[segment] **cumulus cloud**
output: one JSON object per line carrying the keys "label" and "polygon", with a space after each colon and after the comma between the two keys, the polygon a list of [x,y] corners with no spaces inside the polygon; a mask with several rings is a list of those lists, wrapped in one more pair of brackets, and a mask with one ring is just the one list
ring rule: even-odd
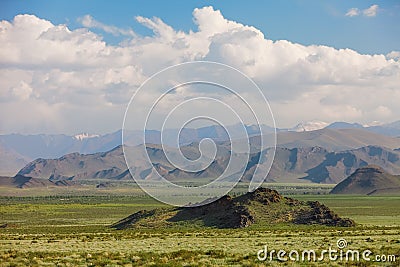
{"label": "cumulus cloud", "polygon": [[377,4],[373,4],[375,5],[372,5],[368,8],[365,9],[361,11],[357,8],[350,8],[345,15],[345,16],[352,17],[357,16],[362,14],[363,15],[367,17],[374,17],[376,16],[379,9],[379,7]]}
{"label": "cumulus cloud", "polygon": [[[155,34],[148,36],[136,36],[105,25],[88,16],[83,18],[82,23],[86,28],[71,30],[65,25],[57,25],[32,15],[18,15],[11,21],[0,22],[0,112],[0,132],[53,132],[74,133],[83,131],[104,133],[113,131],[121,127],[124,110],[131,96],[144,80],[162,68],[178,63],[196,60],[210,60],[228,64],[242,71],[255,80],[271,103],[278,126],[288,127],[301,121],[316,119],[326,121],[345,120],[366,123],[373,120],[394,121],[400,117],[398,102],[400,98],[400,66],[398,52],[393,52],[386,55],[362,55],[353,50],[314,45],[306,46],[285,40],[273,41],[265,37],[263,33],[254,27],[246,25],[224,18],[221,12],[209,6],[192,11],[197,30],[186,32],[175,29],[158,18],[135,17],[137,21],[152,30]],[[110,33],[129,36],[128,40],[118,45],[107,44],[100,35],[90,31],[94,26]],[[10,115],[10,110],[17,110],[16,114]],[[184,94],[178,93],[178,97],[185,98]]]}

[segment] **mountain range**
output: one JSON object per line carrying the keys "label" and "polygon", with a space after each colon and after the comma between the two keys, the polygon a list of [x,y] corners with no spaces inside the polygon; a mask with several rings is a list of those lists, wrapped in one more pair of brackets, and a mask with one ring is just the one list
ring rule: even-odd
{"label": "mountain range", "polygon": [[[294,182],[339,183],[358,168],[371,164],[377,165],[394,174],[400,174],[400,138],[375,133],[369,129],[377,129],[361,125],[337,122],[318,130],[299,132],[279,129],[277,133],[277,145],[275,159],[266,181],[275,182]],[[101,136],[80,135],[76,136],[56,135],[0,135],[0,175],[6,176],[21,175],[35,179],[44,179],[52,182],[94,179],[110,179],[114,180],[129,179],[130,175],[127,169],[121,145],[121,131]],[[184,129],[180,136],[181,151],[184,155],[195,158],[199,156],[198,141],[207,137],[217,141],[218,156],[205,171],[190,173],[177,169],[167,161],[160,145],[160,131],[146,131],[146,140],[154,144],[147,144],[147,152],[151,157],[154,168],[163,173],[171,180],[194,179],[210,179],[220,175],[225,168],[231,154],[237,152],[231,151],[225,130],[218,126],[210,126],[197,129]],[[261,157],[261,162],[265,162],[268,150],[260,152],[259,150],[261,140],[267,143],[271,140],[273,128],[263,126],[261,133],[257,127],[245,126],[250,137],[251,159],[245,169],[243,180],[249,181],[256,166],[254,162]],[[152,179],[151,167],[139,161],[141,157],[138,156],[134,175],[143,179]],[[133,131],[125,135],[125,140],[129,141],[133,150],[142,133]],[[166,132],[167,143],[172,145],[178,131],[173,129]],[[387,130],[400,128],[400,122],[381,126]],[[238,126],[231,126],[230,131],[238,131]],[[267,167],[260,164],[260,168]]]}
{"label": "mountain range", "polygon": [[[277,147],[275,157],[267,181],[272,182],[292,182],[339,183],[358,168],[372,164],[378,165],[395,174],[400,174],[400,151],[374,146],[370,146],[338,152],[330,152],[324,148],[316,146],[314,147],[291,148]],[[55,181],[69,180],[74,181],[96,179],[125,180],[131,178],[126,166],[122,146],[118,146],[111,151],[85,155],[77,153],[68,154],[58,159],[38,159],[30,163],[19,171],[18,175]],[[138,161],[144,159],[140,155],[135,163],[137,167],[131,169],[136,179],[154,179],[152,169],[153,167],[166,178],[171,181],[206,180],[214,179],[223,173],[229,161],[230,153],[223,145],[218,147],[219,152],[217,157],[204,171],[194,172],[186,172],[176,168],[166,159],[161,145],[148,145],[146,151],[154,165],[150,166]],[[250,181],[256,167],[265,168],[264,164],[268,155],[267,151],[250,154],[250,159],[246,166],[242,180]],[[196,145],[180,147],[183,154],[192,154],[193,159],[199,156],[199,151],[194,149]],[[133,146],[131,153],[138,155],[143,152]],[[260,165],[257,164],[261,158]]]}
{"label": "mountain range", "polygon": [[[18,134],[0,135],[0,175],[14,175],[21,168],[31,161],[38,158],[44,158],[46,159],[57,158],[70,153],[78,153],[87,154],[108,151],[122,144],[122,130],[120,130],[109,134],[101,135],[77,134],[79,135],[71,136],[61,134],[55,135],[47,135],[43,134],[33,135],[24,135]],[[176,146],[176,137],[179,133],[179,140],[180,144],[188,144],[194,142],[198,142],[205,138],[210,138],[216,141],[224,141],[229,139],[226,131],[220,126],[209,126],[196,129],[186,128],[181,131],[178,129],[168,129],[163,132],[164,136],[164,144],[170,146]],[[124,141],[132,146],[141,144],[143,131],[124,131]],[[272,133],[275,129],[267,126],[256,127],[254,126],[245,126],[248,136],[259,135],[265,133]],[[161,144],[161,135],[160,131],[152,130],[146,130],[146,143]],[[239,125],[228,126],[229,131],[239,137],[245,137],[239,135],[241,126]]]}

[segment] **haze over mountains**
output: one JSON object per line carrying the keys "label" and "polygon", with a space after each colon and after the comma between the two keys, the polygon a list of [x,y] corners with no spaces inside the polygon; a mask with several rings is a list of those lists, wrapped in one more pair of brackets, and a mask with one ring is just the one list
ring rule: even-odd
{"label": "haze over mountains", "polygon": [[[38,158],[47,158],[45,159],[57,158],[67,154],[76,152],[86,154],[108,151],[122,144],[122,131],[120,130],[109,134],[99,135],[80,134],[73,136],[64,135],[60,134],[56,135],[47,135],[43,134],[33,135],[24,135],[18,134],[0,135],[0,175],[13,175],[21,168],[31,161]],[[226,132],[222,127],[216,126],[211,126],[195,129],[185,128],[180,133],[180,144],[187,144],[199,141],[207,137],[217,141],[223,141],[228,140],[228,136]],[[143,131],[125,131],[125,141],[133,146],[141,143]],[[167,129],[164,133],[164,140],[166,145],[174,145],[179,132],[179,129]],[[149,130],[146,133],[146,143],[161,144],[161,135],[159,131]],[[259,135],[261,134],[258,127],[246,126],[246,130],[250,136]],[[262,126],[262,133],[269,133],[273,132],[273,128],[266,126]],[[229,126],[230,130],[238,132],[237,128],[242,126],[237,125],[235,126]]]}
{"label": "haze over mountains", "polygon": [[[43,134],[33,135],[24,135],[18,134],[0,135],[0,175],[12,175],[29,162],[37,158],[57,158],[69,153],[77,152],[85,154],[108,151],[122,144],[121,131],[117,131],[113,133],[102,135],[97,135],[81,134],[73,136],[64,135],[60,134],[56,135],[47,135]],[[289,147],[318,145],[328,149],[338,150],[343,149],[355,148],[367,145],[382,145],[388,147],[393,147],[385,145],[391,141],[385,141],[381,144],[379,139],[375,142],[369,143],[371,137],[366,133],[362,134],[366,136],[360,143],[348,144],[350,142],[354,142],[361,137],[353,138],[351,133],[348,134],[348,141],[337,141],[345,146],[336,146],[333,144],[326,146],[327,141],[311,144],[316,141],[315,137],[308,145],[306,140],[301,145],[294,142],[291,146],[288,140],[293,139],[298,139],[296,132],[305,132],[317,130],[322,128],[335,130],[340,129],[360,129],[370,132],[385,135],[391,137],[400,137],[400,121],[392,123],[365,127],[360,124],[354,123],[336,122],[329,125],[323,122],[314,121],[309,122],[301,123],[290,129],[277,129],[278,134],[278,142],[283,143]],[[206,137],[211,138],[217,141],[224,141],[228,139],[226,131],[219,126],[210,126],[196,129],[184,128],[180,134],[180,144],[187,144],[197,142]],[[268,126],[261,126],[261,132],[255,126],[245,126],[249,136],[256,136],[262,134],[267,134],[273,132],[273,128]],[[125,138],[132,145],[136,145],[140,143],[142,131],[128,131]],[[168,129],[164,132],[166,145],[174,145],[175,139],[178,133],[178,129]],[[146,132],[146,139],[147,143],[160,144],[160,132],[150,130]],[[238,132],[239,125],[229,126],[229,130]],[[333,131],[332,136],[337,134]],[[334,136],[331,138],[335,139],[338,138]]]}
{"label": "haze over mountains", "polygon": [[[359,124],[337,122],[329,125],[322,129],[310,131],[293,131],[298,128],[277,130],[277,146],[275,159],[267,179],[271,182],[294,182],[339,183],[359,168],[371,164],[377,165],[394,174],[400,174],[400,138],[393,134],[398,131],[400,137],[400,122],[385,125],[365,127]],[[1,176],[12,176],[17,173],[24,176],[48,180],[52,182],[63,181],[75,181],[91,179],[103,179],[120,180],[131,179],[127,169],[121,145],[121,130],[114,133],[100,136],[81,135],[77,136],[55,135],[0,135]],[[198,173],[188,173],[177,169],[168,162],[160,146],[160,131],[146,131],[146,141],[154,145],[148,145],[147,150],[152,159],[153,166],[170,180],[195,179],[210,179],[221,174],[229,159],[229,155],[236,152],[231,150],[226,131],[216,125],[197,129],[184,129],[180,136],[181,149],[184,155],[198,156],[197,142],[207,137],[216,140],[219,155],[206,170]],[[256,127],[246,126],[250,139],[251,153],[250,158],[255,159],[261,158],[261,162],[265,162],[267,151],[259,152],[260,135],[267,140],[274,129],[263,125],[261,134]],[[151,171],[147,165],[139,162],[134,175],[144,179],[151,179]],[[243,178],[244,182],[250,180],[256,166],[252,159],[246,167]],[[139,144],[141,131],[133,131],[124,136],[132,144]],[[177,130],[166,130],[167,142],[170,146],[176,140]],[[234,131],[238,126],[231,126],[230,130]],[[311,129],[303,126],[303,130]],[[375,133],[379,131],[387,135]],[[260,164],[260,168],[267,167]]]}

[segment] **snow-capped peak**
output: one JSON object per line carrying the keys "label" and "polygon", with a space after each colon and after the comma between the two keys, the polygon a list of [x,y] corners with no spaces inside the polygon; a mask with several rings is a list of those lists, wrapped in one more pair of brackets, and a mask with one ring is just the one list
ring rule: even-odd
{"label": "snow-capped peak", "polygon": [[94,134],[82,133],[80,134],[78,134],[74,136],[74,138],[81,141],[85,139],[99,137],[99,135]]}
{"label": "snow-capped peak", "polygon": [[289,130],[292,131],[301,132],[308,131],[312,131],[322,129],[329,125],[328,124],[328,123],[321,121],[310,121],[306,122],[302,122],[298,124],[294,127]]}
{"label": "snow-capped peak", "polygon": [[374,121],[367,124],[364,124],[363,127],[366,127],[379,126],[383,125],[383,123],[378,121]]}

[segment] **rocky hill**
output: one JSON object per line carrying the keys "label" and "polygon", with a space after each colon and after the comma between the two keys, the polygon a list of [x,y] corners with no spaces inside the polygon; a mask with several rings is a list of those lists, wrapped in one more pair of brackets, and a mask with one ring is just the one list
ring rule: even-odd
{"label": "rocky hill", "polygon": [[331,194],[363,194],[368,195],[389,194],[393,194],[400,195],[400,175],[395,176],[388,173],[384,171],[380,166],[368,166],[357,169],[356,171],[347,178],[341,182],[332,189]]}
{"label": "rocky hill", "polygon": [[137,228],[169,227],[180,226],[200,226],[220,228],[241,228],[248,227],[254,224],[259,225],[288,224],[317,224],[331,226],[338,226],[347,227],[354,226],[355,222],[350,219],[340,217],[326,206],[316,202],[305,202],[290,198],[283,197],[277,191],[265,188],[260,188],[252,192],[237,197],[225,196],[212,203],[202,206],[192,207],[157,209],[148,211],[144,210],[135,213],[110,226],[116,229]]}

